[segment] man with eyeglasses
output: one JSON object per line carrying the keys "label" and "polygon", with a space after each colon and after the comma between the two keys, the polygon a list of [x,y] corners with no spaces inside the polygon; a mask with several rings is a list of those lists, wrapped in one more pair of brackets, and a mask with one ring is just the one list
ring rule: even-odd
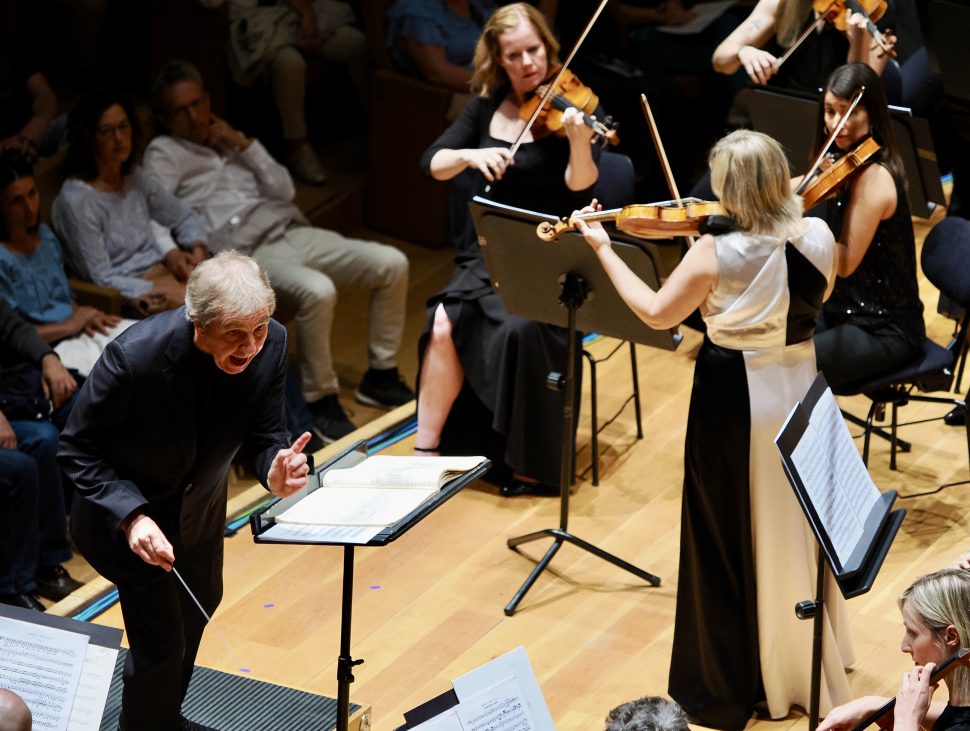
{"label": "man with eyeglasses", "polygon": [[185,61],[171,61],[158,72],[151,92],[157,121],[168,133],[156,137],[146,149],[144,164],[147,171],[197,213],[209,231],[208,248],[214,252],[231,247],[250,254],[268,274],[283,311],[294,315],[303,391],[321,437],[328,442],[347,435],[355,429],[338,401],[338,382],[330,350],[331,328],[338,292],[352,288],[370,291],[368,334],[369,367],[355,395],[359,402],[389,409],[414,399],[413,391],[401,380],[396,361],[404,327],[408,269],[407,257],[394,247],[352,238],[312,226],[293,203],[295,188],[288,171],[268,154],[259,141],[248,137],[212,113],[199,70]]}

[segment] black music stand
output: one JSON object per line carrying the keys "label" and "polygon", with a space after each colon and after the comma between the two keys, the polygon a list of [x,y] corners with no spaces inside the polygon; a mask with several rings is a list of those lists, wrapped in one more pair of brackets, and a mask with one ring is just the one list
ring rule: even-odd
{"label": "black music stand", "polygon": [[347,731],[350,712],[350,684],[354,682],[353,667],[363,663],[363,659],[353,659],[350,653],[354,551],[356,545],[383,546],[396,540],[466,486],[486,473],[491,464],[488,460],[471,470],[445,484],[437,493],[395,524],[383,529],[364,543],[356,543],[288,537],[275,537],[269,533],[276,525],[274,518],[320,486],[319,480],[325,472],[334,467],[345,468],[351,467],[367,459],[366,444],[360,441],[318,468],[313,474],[314,480],[305,488],[285,499],[276,498],[249,517],[255,543],[285,543],[311,545],[338,545],[344,548],[342,583],[340,647],[337,666],[338,693],[337,698],[337,731]]}
{"label": "black music stand", "polygon": [[[891,510],[897,492],[891,490],[866,503],[858,497],[871,487],[864,484],[843,484],[836,474],[849,478],[853,469],[845,469],[842,459],[852,459],[851,467],[867,471],[824,379],[820,372],[801,404],[796,405],[775,441],[780,453],[786,474],[819,545],[815,599],[801,601],[794,607],[798,619],[813,619],[813,642],[809,721],[809,729],[818,728],[822,665],[825,575],[830,569],[843,595],[847,599],[866,593],[870,590],[906,513],[905,509]],[[820,433],[818,453],[827,463],[809,476],[799,469],[795,454],[804,441],[811,442]],[[852,508],[863,504],[865,511],[851,515],[863,526],[858,536],[848,547],[844,538],[840,544],[833,527],[850,512],[839,507]],[[831,398],[838,426],[823,432],[811,424],[812,414],[821,400]],[[836,493],[847,498],[841,503],[835,498]]]}
{"label": "black music stand", "polygon": [[[569,497],[574,456],[575,364],[577,330],[591,331],[668,350],[674,350],[682,337],[675,330],[653,331],[636,317],[619,296],[592,250],[581,237],[574,233],[565,234],[552,244],[541,241],[536,234],[536,226],[543,221],[555,222],[557,217],[502,205],[476,197],[470,205],[473,218],[492,283],[510,314],[566,328],[568,345],[564,374],[550,373],[547,382],[548,387],[564,391],[562,444],[560,478],[560,520],[558,528],[550,528],[509,539],[506,544],[513,550],[523,544],[548,537],[554,542],[504,609],[505,614],[511,616],[520,602],[565,541],[645,580],[653,586],[660,586],[660,578],[577,537],[568,531]],[[657,288],[657,263],[648,248],[627,241],[615,245],[618,254],[649,284]]]}

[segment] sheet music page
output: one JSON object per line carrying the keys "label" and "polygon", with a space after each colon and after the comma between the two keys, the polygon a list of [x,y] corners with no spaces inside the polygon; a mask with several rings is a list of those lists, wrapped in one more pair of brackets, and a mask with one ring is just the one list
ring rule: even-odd
{"label": "sheet music page", "polygon": [[494,686],[461,702],[457,705],[413,728],[412,731],[534,731],[536,727],[531,718],[520,688],[515,678],[511,676]]}
{"label": "sheet music page", "polygon": [[70,715],[67,731],[99,731],[118,653],[117,648],[104,647],[88,642],[82,670]]}
{"label": "sheet music page", "polygon": [[830,390],[826,390],[815,406],[809,418],[809,425],[792,453],[792,460],[822,524],[829,536],[839,562],[845,566],[863,533],[865,519],[880,494],[865,467]]}
{"label": "sheet music page", "polygon": [[699,33],[704,30],[730,7],[735,4],[735,0],[713,0],[715,1],[697,3],[690,8],[697,14],[692,20],[682,25],[670,26],[661,26],[656,29],[665,33],[677,35],[687,35]]}
{"label": "sheet music page", "polygon": [[826,389],[821,396],[810,414],[809,423],[815,430],[824,448],[833,459],[836,469],[836,475],[848,499],[850,508],[856,517],[863,521],[880,496],[880,492],[871,477],[860,456],[834,396],[830,389]]}
{"label": "sheet music page", "polygon": [[524,647],[520,646],[453,681],[453,687],[461,704],[506,683],[510,678],[514,679],[520,691],[520,695],[532,724],[529,728],[539,731],[555,731],[554,724]]}
{"label": "sheet music page", "polygon": [[274,519],[278,524],[375,526],[386,527],[407,515],[439,490],[428,490],[397,488],[367,488],[321,487],[279,515]]}
{"label": "sheet music page", "polygon": [[14,691],[25,701],[33,716],[33,729],[40,731],[66,731],[85,656],[89,638],[85,635],[0,616],[0,686]]}
{"label": "sheet music page", "polygon": [[510,677],[483,692],[462,701],[454,709],[464,731],[532,731],[536,728],[530,715],[520,687],[515,677]]}
{"label": "sheet music page", "polygon": [[265,531],[262,535],[273,540],[300,542],[322,542],[333,543],[366,544],[384,529],[380,526],[338,526],[324,525],[318,526],[294,524],[276,524]]}
{"label": "sheet music page", "polygon": [[392,488],[396,487],[436,489],[440,487],[443,475],[451,479],[459,474],[472,470],[484,461],[484,457],[459,457],[378,455],[370,457],[354,467],[329,469],[323,476],[320,484],[324,487],[373,487]]}

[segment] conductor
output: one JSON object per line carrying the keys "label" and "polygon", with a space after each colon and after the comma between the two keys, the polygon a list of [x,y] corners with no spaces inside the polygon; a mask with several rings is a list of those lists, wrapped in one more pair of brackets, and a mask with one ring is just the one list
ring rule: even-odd
{"label": "conductor", "polygon": [[227,479],[232,460],[239,453],[255,462],[258,479],[276,495],[288,496],[306,484],[309,464],[302,451],[311,434],[305,432],[291,445],[284,425],[283,398],[287,349],[285,328],[271,319],[276,300],[267,277],[253,260],[230,250],[201,263],[188,278],[184,307],[138,322],[109,345],[85,382],[61,440],[59,459],[66,476],[77,490],[71,517],[72,536],[81,553],[99,573],[117,585],[130,649],[124,669],[123,706],[118,728],[145,731],[203,728],[179,715],[206,620],[172,573],[173,566],[211,617],[222,597],[223,530],[226,515]]}

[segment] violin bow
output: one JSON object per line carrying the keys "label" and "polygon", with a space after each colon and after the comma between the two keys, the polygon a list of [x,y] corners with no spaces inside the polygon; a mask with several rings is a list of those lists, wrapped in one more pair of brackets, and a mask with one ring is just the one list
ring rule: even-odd
{"label": "violin bow", "polygon": [[820,30],[825,23],[825,17],[820,15],[812,24],[808,26],[805,30],[777,62],[776,68],[779,68],[810,35],[813,32]]}
{"label": "violin bow", "polygon": [[609,0],[602,0],[588,22],[569,54],[543,96],[541,102],[536,108],[531,117],[510,148],[510,153],[514,156],[521,145],[523,138],[531,129],[541,111],[555,93],[558,83],[584,41],[595,22],[606,6]]}
{"label": "violin bow", "polygon": [[[673,175],[658,128],[649,103],[645,94],[641,93],[640,98],[643,111],[666,179],[672,195],[680,208],[684,205]],[[686,236],[689,246],[694,244],[694,236]]]}
{"label": "violin bow", "polygon": [[796,195],[800,195],[804,190],[817,172],[835,139],[842,130],[864,94],[865,86],[861,86],[852,99],[849,106],[830,135],[814,163],[806,174],[796,190]]}

